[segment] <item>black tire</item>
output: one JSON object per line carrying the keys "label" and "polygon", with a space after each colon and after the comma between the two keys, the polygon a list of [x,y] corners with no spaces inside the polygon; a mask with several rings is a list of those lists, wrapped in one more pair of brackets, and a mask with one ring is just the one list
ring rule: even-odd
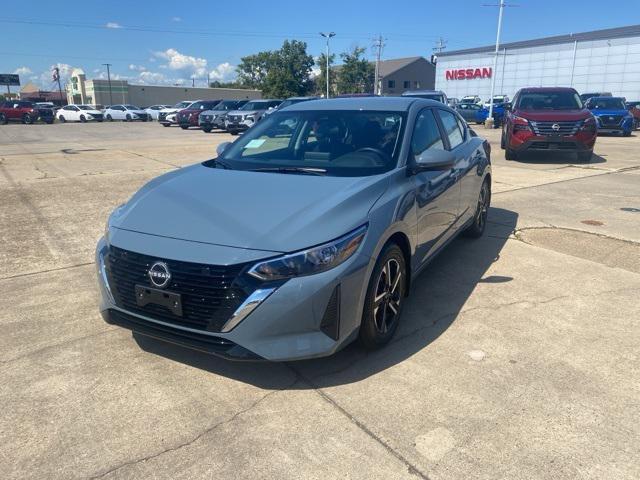
{"label": "black tire", "polygon": [[53,124],[54,122],[54,120],[46,120],[46,124]]}
{"label": "black tire", "polygon": [[506,147],[504,133],[503,131],[501,135],[501,139],[500,148],[503,150],[505,150]]}
{"label": "black tire", "polygon": [[585,163],[590,162],[590,161],[592,157],[592,151],[588,151],[586,152],[577,152],[577,160],[581,163]]}
{"label": "black tire", "polygon": [[162,123],[163,127],[168,127],[171,125],[169,124],[165,124],[167,123],[163,124]]}
{"label": "black tire", "polygon": [[375,350],[389,343],[398,327],[406,295],[407,277],[405,260],[403,252],[397,244],[391,243],[384,248],[379,257],[370,279],[366,294],[362,320],[358,338],[361,345],[366,349]]}
{"label": "black tire", "polygon": [[126,123],[127,122],[130,122],[131,120],[131,115],[129,114],[127,114],[125,118]]}
{"label": "black tire", "polygon": [[24,114],[22,118],[22,123],[25,124],[32,124],[34,123],[33,119],[30,114]]}
{"label": "black tire", "polygon": [[631,130],[627,131],[624,131],[623,134],[624,137],[630,137],[631,135]]}
{"label": "black tire", "polygon": [[8,121],[5,115],[6,114],[0,113],[0,124],[5,125],[9,122]]}
{"label": "black tire", "polygon": [[62,115],[59,116],[59,120],[61,123],[65,123],[66,121],[65,117]]}
{"label": "black tire", "polygon": [[230,133],[230,134],[235,136],[239,134],[239,131],[231,130],[229,130],[228,133]]}
{"label": "black tire", "polygon": [[112,116],[109,114],[107,114],[106,117],[107,121],[112,122],[113,120]]}
{"label": "black tire", "polygon": [[86,123],[86,117],[84,115],[80,115],[80,122],[82,123]]}
{"label": "black tire", "polygon": [[202,128],[202,131],[205,133],[209,133],[213,130],[212,129],[207,127],[208,128]]}
{"label": "black tire", "polygon": [[491,200],[491,186],[489,180],[485,179],[481,187],[475,214],[474,213],[473,222],[468,228],[464,230],[463,234],[468,237],[473,238],[479,238],[484,234]]}
{"label": "black tire", "polygon": [[518,155],[514,150],[507,148],[505,148],[505,159],[508,160],[517,160],[518,156]]}
{"label": "black tire", "polygon": [[180,125],[181,129],[186,130],[190,127],[182,125],[181,126]]}

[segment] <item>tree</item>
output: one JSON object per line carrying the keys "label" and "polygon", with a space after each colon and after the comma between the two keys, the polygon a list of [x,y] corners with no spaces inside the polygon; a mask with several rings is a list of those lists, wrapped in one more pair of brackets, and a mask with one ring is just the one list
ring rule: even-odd
{"label": "tree", "polygon": [[243,83],[241,83],[237,81],[223,82],[218,80],[215,80],[210,83],[210,88],[221,88],[244,89],[249,89],[250,87]]}
{"label": "tree", "polygon": [[373,93],[374,80],[375,74],[375,66],[364,57],[365,48],[355,46],[352,51],[340,53],[343,63],[340,69],[337,82],[338,91],[341,93]]}
{"label": "tree", "polygon": [[281,98],[305,95],[312,88],[313,83],[310,77],[311,70],[314,63],[313,57],[306,52],[307,43],[295,40],[286,40],[279,50],[262,52],[242,58],[237,70],[240,82],[248,87],[262,90],[263,96]]}
{"label": "tree", "polygon": [[[325,52],[317,58],[316,64],[320,69],[320,74],[315,79],[315,93],[318,95],[326,95],[326,74],[327,58]],[[333,96],[337,93],[335,91],[336,85],[336,71],[331,66],[335,60],[335,54],[330,54],[329,57],[330,72],[329,79],[330,95]]]}

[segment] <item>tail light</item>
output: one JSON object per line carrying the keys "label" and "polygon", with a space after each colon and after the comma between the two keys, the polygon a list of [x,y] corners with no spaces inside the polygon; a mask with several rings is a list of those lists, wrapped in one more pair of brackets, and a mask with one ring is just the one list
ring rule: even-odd
{"label": "tail light", "polygon": [[522,117],[514,115],[512,116],[513,128],[513,132],[528,132],[533,133],[533,130],[532,130],[528,120]]}

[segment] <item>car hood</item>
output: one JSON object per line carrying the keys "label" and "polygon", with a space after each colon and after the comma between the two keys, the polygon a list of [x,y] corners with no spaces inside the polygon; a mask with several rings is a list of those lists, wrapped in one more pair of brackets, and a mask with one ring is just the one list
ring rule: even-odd
{"label": "car hood", "polygon": [[81,112],[79,113],[84,113],[92,115],[102,115],[102,111],[96,110],[84,110]]}
{"label": "car hood", "polygon": [[167,108],[159,110],[159,112],[168,113],[173,113],[177,112],[182,109],[172,108]]}
{"label": "car hood", "polygon": [[240,115],[245,116],[250,115],[254,115],[264,111],[265,110],[234,110],[228,112],[228,115]]}
{"label": "car hood", "polygon": [[585,109],[576,109],[574,110],[520,110],[514,111],[514,114],[529,120],[538,121],[577,121],[586,119],[590,117],[590,111]]}
{"label": "car hood", "polygon": [[146,234],[218,245],[268,251],[290,252],[317,245],[341,236],[366,222],[368,212],[387,187],[388,179],[385,175],[365,177],[337,177],[255,172],[210,168],[199,164],[168,173],[151,181],[135,194],[127,204],[114,212],[110,220],[112,227]]}
{"label": "car hood", "polygon": [[596,116],[609,116],[607,115],[616,116],[620,115],[625,116],[630,115],[629,111],[625,109],[613,109],[609,110],[600,109],[596,110],[591,110],[591,113]]}
{"label": "car hood", "polygon": [[145,115],[148,113],[144,110],[126,110],[125,113],[132,113],[138,115]]}

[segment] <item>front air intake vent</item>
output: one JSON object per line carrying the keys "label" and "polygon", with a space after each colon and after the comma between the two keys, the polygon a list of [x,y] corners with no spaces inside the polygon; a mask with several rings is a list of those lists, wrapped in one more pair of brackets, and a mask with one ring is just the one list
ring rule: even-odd
{"label": "front air intake vent", "polygon": [[340,332],[340,285],[337,285],[332,294],[327,305],[320,327],[322,332],[334,340],[338,340]]}

